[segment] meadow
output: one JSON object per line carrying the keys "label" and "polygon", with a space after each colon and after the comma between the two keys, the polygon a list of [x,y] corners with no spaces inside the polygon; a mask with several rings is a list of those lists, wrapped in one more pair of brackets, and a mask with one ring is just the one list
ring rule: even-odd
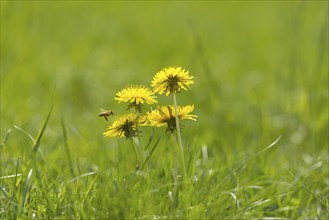
{"label": "meadow", "polygon": [[[0,143],[0,219],[7,219],[181,219],[329,219],[328,89],[328,1],[126,1],[1,1],[1,120]],[[131,139],[103,137],[105,130],[117,116],[126,112],[126,105],[115,100],[116,93],[127,86],[140,84],[150,87],[155,73],[168,66],[182,66],[194,79],[194,84],[177,95],[179,105],[194,105],[193,114],[198,116],[196,121],[182,120],[181,132],[186,168],[186,176],[179,170],[178,184],[174,172],[177,149],[165,127],[142,127],[141,139],[145,147],[147,161],[138,170]],[[172,104],[172,96],[155,94],[160,105]],[[107,121],[98,116],[100,109],[111,109],[114,113]],[[154,109],[156,104],[145,108]]]}

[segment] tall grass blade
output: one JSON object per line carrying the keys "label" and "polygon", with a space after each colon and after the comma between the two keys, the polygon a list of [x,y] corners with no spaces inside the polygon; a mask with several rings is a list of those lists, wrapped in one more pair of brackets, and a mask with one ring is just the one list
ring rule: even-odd
{"label": "tall grass blade", "polygon": [[143,170],[143,169],[153,154],[160,140],[160,136],[154,145],[150,152],[146,157],[141,167],[140,167],[137,165],[135,170],[133,174],[131,176],[126,186],[125,187],[125,191],[128,188],[133,178],[136,174],[138,170]]}
{"label": "tall grass blade", "polygon": [[142,171],[144,167],[150,159],[154,152],[160,140],[160,136],[154,145],[150,152],[147,156],[141,167],[141,169]]}
{"label": "tall grass blade", "polygon": [[49,213],[54,213],[54,206],[51,197],[50,198],[49,193],[48,180],[47,182],[45,177],[44,179],[41,174],[43,173],[39,171],[41,170],[36,169],[35,176],[36,174],[36,179],[39,185],[38,189],[42,190],[41,191],[40,195],[42,195],[44,202],[45,200],[46,205],[48,208]]}
{"label": "tall grass blade", "polygon": [[15,180],[17,176],[21,176],[21,174],[15,174],[13,175],[1,176],[0,179],[4,179],[15,178]]}
{"label": "tall grass blade", "polygon": [[263,149],[257,152],[253,155],[251,156],[247,159],[242,162],[235,170],[237,170],[244,166],[246,164],[250,161],[264,152],[268,150],[277,144],[278,142],[281,138],[281,136],[279,136],[276,140],[269,145]]}
{"label": "tall grass blade", "polygon": [[240,210],[239,200],[238,200],[236,195],[232,192],[222,192],[222,194],[226,194],[230,195],[233,199],[238,210],[239,208]]}
{"label": "tall grass blade", "polygon": [[17,176],[18,176],[22,175],[18,173],[19,163],[20,162],[19,158],[18,158],[16,166],[16,175],[15,176],[13,189],[17,188],[15,187],[17,182]]}
{"label": "tall grass blade", "polygon": [[34,158],[34,156],[35,156],[38,149],[40,145],[42,137],[43,137],[44,132],[46,128],[52,112],[53,108],[54,105],[52,105],[49,112],[47,117],[40,132],[36,142],[35,143],[35,144],[31,153],[30,158]]}
{"label": "tall grass blade", "polygon": [[85,177],[96,174],[96,172],[90,172],[83,174],[76,177],[70,180],[69,183],[74,182],[77,180],[78,180],[83,177]]}
{"label": "tall grass blade", "polygon": [[73,177],[75,176],[74,168],[73,165],[70,152],[68,144],[68,142],[66,128],[65,123],[63,118],[62,117],[61,121],[63,136],[64,146],[68,160],[70,168],[71,168],[70,170]]}
{"label": "tall grass blade", "polygon": [[312,195],[318,200],[328,209],[329,209],[329,206],[317,195],[310,189],[304,184],[300,181],[298,177],[296,177],[288,168],[287,171],[301,186],[308,192]]}
{"label": "tall grass blade", "polygon": [[89,199],[89,202],[91,202],[91,199],[89,198],[88,197],[90,193],[91,190],[96,182],[96,181],[98,177],[98,176],[97,174],[94,178],[93,182],[92,182],[87,190],[87,193],[86,191],[85,195],[82,200],[81,204],[84,204],[87,198]]}
{"label": "tall grass blade", "polygon": [[33,169],[30,169],[30,170],[27,177],[24,189],[22,201],[22,204],[21,207],[23,211],[25,205],[27,193],[29,188],[32,175]]}
{"label": "tall grass blade", "polygon": [[1,186],[0,187],[0,191],[5,195],[6,199],[9,199],[9,197],[5,189]]}
{"label": "tall grass blade", "polygon": [[248,159],[250,160],[256,157],[266,151],[271,148],[278,143],[278,142],[281,138],[281,136],[279,136],[276,140],[266,147],[253,155],[254,156],[252,156]]}
{"label": "tall grass blade", "polygon": [[113,182],[114,192],[116,193],[122,190],[121,189],[121,188],[118,183],[116,179],[114,179]]}
{"label": "tall grass blade", "polygon": [[223,218],[224,220],[229,219],[238,219],[233,216],[236,215],[239,213],[254,209],[257,207],[262,205],[271,201],[271,199],[261,199],[257,201],[247,205],[243,208],[237,210],[231,214],[230,214],[224,218]]}
{"label": "tall grass blade", "polygon": [[223,184],[231,178],[232,173],[233,173],[234,177],[236,175],[236,171],[237,171],[244,167],[249,162],[253,159],[260,155],[274,146],[278,143],[281,138],[281,136],[280,135],[277,139],[266,147],[261,150],[257,152],[253,155],[246,159],[242,161],[233,169],[233,172],[229,174],[224,178],[223,177],[222,184]]}
{"label": "tall grass blade", "polygon": [[139,165],[137,165],[136,168],[133,173],[130,177],[128,182],[126,186],[125,185],[125,190],[127,190],[133,178],[136,174],[139,169]]}
{"label": "tall grass blade", "polygon": [[147,150],[153,140],[154,136],[154,128],[152,128],[152,134],[149,138],[146,145],[145,150]]}
{"label": "tall grass blade", "polygon": [[1,147],[5,146],[7,141],[8,141],[10,135],[13,130],[11,127],[10,129],[8,129],[5,137],[4,140],[0,145],[0,147]]}
{"label": "tall grass blade", "polygon": [[13,127],[18,130],[22,132],[28,136],[34,144],[36,143],[34,138],[33,138],[31,134],[28,133],[28,132],[16,125],[13,126]]}

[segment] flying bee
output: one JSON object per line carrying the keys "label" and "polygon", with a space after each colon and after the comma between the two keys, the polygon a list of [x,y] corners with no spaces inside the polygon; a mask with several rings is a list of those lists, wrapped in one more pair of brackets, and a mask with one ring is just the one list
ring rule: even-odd
{"label": "flying bee", "polygon": [[107,122],[108,120],[108,118],[106,118],[114,114],[112,110],[107,110],[101,109],[101,113],[99,113],[99,117],[104,117]]}

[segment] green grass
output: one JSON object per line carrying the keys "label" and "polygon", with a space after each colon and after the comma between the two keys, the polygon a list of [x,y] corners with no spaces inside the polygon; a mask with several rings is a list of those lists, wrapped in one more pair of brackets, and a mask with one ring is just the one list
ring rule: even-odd
{"label": "green grass", "polygon": [[[131,219],[174,218],[199,219],[246,219],[255,218],[324,219],[329,217],[328,99],[328,1],[269,1],[169,2],[13,1],[1,1],[1,112],[0,151],[0,219],[33,218]],[[184,147],[187,176],[180,182],[178,204],[170,196],[174,188],[171,173],[174,166],[173,147],[164,129],[143,128],[142,138],[145,144],[149,137],[154,137],[147,151],[155,150],[143,170],[136,171],[135,156],[130,142],[124,139],[104,138],[102,134],[110,123],[98,117],[99,108],[112,109],[116,114],[124,111],[126,106],[117,104],[114,99],[116,92],[132,84],[149,84],[156,72],[170,65],[178,65],[187,69],[196,79],[190,91],[179,94],[178,103],[182,105],[194,104],[198,121],[183,121],[182,139]],[[172,104],[170,97],[158,96],[160,104]]]}

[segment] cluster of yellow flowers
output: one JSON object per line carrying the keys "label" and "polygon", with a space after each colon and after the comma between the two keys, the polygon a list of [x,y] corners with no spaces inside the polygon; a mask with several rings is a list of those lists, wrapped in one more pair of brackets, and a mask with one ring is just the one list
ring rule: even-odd
{"label": "cluster of yellow flowers", "polygon": [[180,67],[169,67],[163,69],[156,74],[153,79],[151,84],[152,90],[145,86],[141,85],[134,85],[117,92],[115,98],[119,103],[124,102],[128,102],[128,109],[135,108],[135,113],[124,114],[116,118],[104,133],[104,136],[111,137],[119,137],[133,138],[139,134],[139,126],[144,126],[144,125],[161,127],[167,125],[167,131],[172,134],[176,129],[176,118],[178,115],[178,120],[183,119],[196,120],[196,115],[189,114],[194,110],[194,105],[180,106],[175,105],[159,106],[154,110],[143,114],[145,108],[144,104],[153,104],[157,103],[155,93],[170,95],[171,94],[178,94],[182,89],[186,90],[194,83],[193,78],[186,70]]}

